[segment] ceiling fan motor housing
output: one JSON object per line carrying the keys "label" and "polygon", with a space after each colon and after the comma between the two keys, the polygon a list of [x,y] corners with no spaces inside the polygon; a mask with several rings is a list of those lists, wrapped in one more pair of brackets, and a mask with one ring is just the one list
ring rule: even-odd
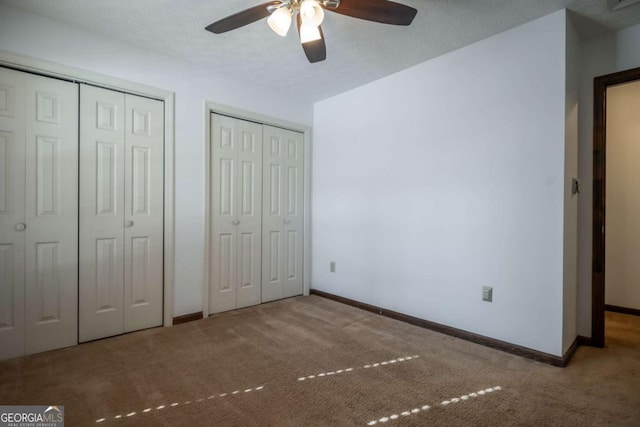
{"label": "ceiling fan motor housing", "polygon": [[[267,6],[267,10],[271,13],[280,8],[285,7],[289,8],[292,12],[299,11],[301,4],[302,0],[281,0],[280,4],[271,5],[271,4]],[[322,0],[318,2],[325,8],[334,10],[340,6],[340,0]]]}
{"label": "ceiling fan motor housing", "polygon": [[324,7],[330,9],[337,9],[340,5],[340,0],[324,0],[321,2]]}

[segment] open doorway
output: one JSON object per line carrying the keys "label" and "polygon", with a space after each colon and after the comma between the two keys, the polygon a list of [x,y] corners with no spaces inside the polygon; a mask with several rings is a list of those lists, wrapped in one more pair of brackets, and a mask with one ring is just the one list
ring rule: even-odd
{"label": "open doorway", "polygon": [[[616,191],[612,191],[609,198],[607,188],[612,189],[607,183],[607,165],[612,166],[611,161],[622,161],[627,155],[627,161],[632,153],[623,153],[620,149],[625,147],[617,146],[611,153],[613,158],[607,159],[607,147],[608,139],[625,140],[630,138],[620,137],[620,128],[612,134],[612,126],[618,122],[611,119],[609,133],[607,129],[607,118],[616,111],[624,111],[623,103],[630,101],[622,94],[633,91],[640,95],[640,68],[629,70],[599,77],[594,80],[594,133],[593,156],[593,241],[592,264],[592,344],[603,348],[605,340],[605,308],[636,314],[640,314],[640,289],[638,289],[638,305],[622,288],[626,277],[633,276],[633,272],[629,273],[628,268],[638,268],[638,274],[634,277],[640,277],[640,263],[629,262],[625,266],[625,259],[616,259],[615,263],[607,253],[607,242],[615,252],[622,250],[636,238],[625,231],[626,224],[620,220],[622,213],[619,209],[630,203],[624,195],[624,188],[617,187],[629,181],[629,177],[622,162],[611,169],[610,184],[616,184]],[[617,290],[613,288],[606,292],[605,287],[607,278],[615,278]],[[608,258],[612,270],[622,270],[627,268],[627,272],[613,271],[614,275],[604,273]],[[612,208],[610,220],[617,220],[613,223],[607,220],[606,207]],[[619,242],[611,238],[623,236],[626,242]],[[638,201],[640,203],[640,190],[636,190]],[[640,218],[636,218],[638,225],[640,230]],[[640,232],[637,239],[640,246]],[[615,99],[615,105],[609,105]],[[640,100],[634,101],[640,105]],[[636,161],[640,164],[640,158]]]}

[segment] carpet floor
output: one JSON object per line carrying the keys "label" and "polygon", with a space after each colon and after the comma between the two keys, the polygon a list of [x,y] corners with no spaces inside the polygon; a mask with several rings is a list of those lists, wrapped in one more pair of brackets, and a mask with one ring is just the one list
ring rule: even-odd
{"label": "carpet floor", "polygon": [[315,296],[288,299],[223,314],[170,328],[157,328],[21,358],[0,363],[0,404],[64,405],[66,426],[305,426],[362,425],[443,426],[472,425],[571,426],[640,425],[640,317],[607,313],[607,348],[580,347],[567,368],[557,368],[423,329]]}

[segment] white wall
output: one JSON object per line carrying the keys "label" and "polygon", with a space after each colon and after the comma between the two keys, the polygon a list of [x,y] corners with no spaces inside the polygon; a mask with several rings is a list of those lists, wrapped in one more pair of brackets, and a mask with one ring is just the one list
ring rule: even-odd
{"label": "white wall", "polygon": [[[563,222],[565,179],[565,42],[566,13],[561,11],[343,94],[314,104],[313,190],[313,284],[314,288],[559,356],[563,349]],[[494,286],[494,303],[481,302],[481,286]],[[336,261],[336,273],[329,273],[329,261]]]}
{"label": "white wall", "polygon": [[578,286],[578,334],[591,337],[591,297],[592,285],[591,281],[592,255],[593,151],[593,78],[599,76],[640,66],[640,24],[627,29],[583,42],[583,60],[581,70],[579,125],[579,173],[583,186],[583,191],[579,199],[579,223],[578,236],[579,254],[578,263],[579,267]]}
{"label": "white wall", "polygon": [[573,343],[577,335],[577,311],[578,239],[578,195],[572,194],[572,180],[578,177],[578,122],[579,100],[579,71],[581,63],[581,43],[569,15],[567,15],[566,40],[565,54],[566,58],[565,109],[565,174],[564,197],[564,240],[563,333],[563,352],[566,352]]}
{"label": "white wall", "polygon": [[152,52],[141,49],[0,4],[0,49],[5,50],[156,87],[176,93],[175,136],[175,289],[174,316],[202,310],[202,284],[204,228],[204,104],[206,100],[305,125],[312,123],[312,106],[300,100],[287,100],[252,83],[235,81],[228,77],[216,75],[215,70],[205,69]]}
{"label": "white wall", "polygon": [[605,298],[606,304],[640,310],[640,225],[640,135],[640,81],[609,88],[607,92],[606,207],[606,213]]}

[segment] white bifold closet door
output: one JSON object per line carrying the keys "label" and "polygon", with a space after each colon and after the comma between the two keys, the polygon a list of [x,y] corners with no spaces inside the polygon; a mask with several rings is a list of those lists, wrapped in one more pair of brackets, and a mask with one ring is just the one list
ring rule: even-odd
{"label": "white bifold closet door", "polygon": [[163,185],[164,109],[163,102],[86,85],[81,85],[80,142],[80,273],[79,277],[80,317],[79,337],[82,342],[161,325],[163,294]]}
{"label": "white bifold closet door", "polygon": [[303,249],[304,209],[303,165],[304,153],[303,134],[287,130],[265,125],[264,129],[263,198],[263,210],[262,231],[263,235],[262,268],[262,302],[270,301],[303,294]]}
{"label": "white bifold closet door", "polygon": [[216,114],[211,114],[211,207],[212,220],[210,240],[210,293],[209,310],[211,314],[257,304],[261,302],[261,211],[262,191],[261,183],[262,171],[262,125]]}
{"label": "white bifold closet door", "polygon": [[25,354],[29,354],[77,344],[78,202],[78,89],[77,84],[0,68],[0,360]]}

